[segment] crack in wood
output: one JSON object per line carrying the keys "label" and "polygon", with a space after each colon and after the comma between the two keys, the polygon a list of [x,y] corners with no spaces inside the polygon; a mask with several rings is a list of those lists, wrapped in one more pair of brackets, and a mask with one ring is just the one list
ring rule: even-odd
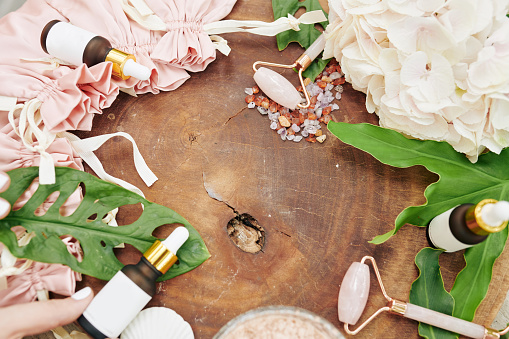
{"label": "crack in wood", "polygon": [[241,113],[248,108],[247,106],[243,108],[234,115],[228,118],[228,119],[223,125],[223,126],[225,125],[231,120],[236,117]]}

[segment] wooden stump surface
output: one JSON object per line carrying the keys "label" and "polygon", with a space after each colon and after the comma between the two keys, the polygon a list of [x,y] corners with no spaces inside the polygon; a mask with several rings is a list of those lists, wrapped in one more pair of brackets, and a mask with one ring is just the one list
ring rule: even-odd
{"label": "wooden stump surface", "polygon": [[[95,117],[92,131],[77,133],[81,138],[120,131],[129,133],[136,141],[147,163],[160,179],[151,188],[146,188],[134,169],[131,144],[123,138],[112,139],[96,152],[108,173],[128,181],[142,189],[149,200],[171,208],[186,218],[201,234],[212,256],[197,269],[158,285],[158,293],[148,306],[165,306],[174,310],[190,323],[196,338],[210,338],[231,319],[247,311],[261,306],[276,305],[298,306],[320,315],[342,330],[342,325],[337,318],[337,299],[340,283],[350,264],[368,254],[376,258],[388,295],[407,301],[412,281],[419,275],[413,259],[419,250],[427,246],[424,228],[405,226],[393,238],[381,245],[369,244],[369,240],[392,229],[397,215],[406,207],[425,203],[423,191],[439,178],[419,165],[404,170],[383,165],[368,154],[342,143],[327,131],[325,144],[284,141],[269,126],[268,118],[246,107],[244,88],[254,86],[252,63],[258,60],[292,63],[303,51],[296,43],[279,53],[275,38],[236,33],[224,35],[232,49],[229,57],[221,55],[202,72],[196,73],[177,90],[156,95],[146,94],[136,98],[121,94],[112,107]],[[240,251],[227,236],[226,225],[235,215],[233,209],[239,213],[250,213],[266,231],[266,244],[262,253],[252,254]],[[357,338],[418,338],[417,323],[385,312],[359,334]],[[507,254],[503,254],[496,264],[492,283],[486,299],[477,311],[476,322],[489,325],[500,307],[507,291]],[[332,113],[333,120],[353,123],[368,122],[377,124],[377,116],[366,113],[364,96],[346,84],[339,110]],[[271,2],[267,0],[239,0],[228,19],[273,20]],[[454,277],[464,265],[462,253],[442,255],[441,263],[447,290],[452,287]],[[385,304],[372,273],[372,288],[362,320]],[[130,247],[116,252],[123,263],[133,263],[139,261],[140,253]],[[87,276],[77,287],[91,286],[97,294],[105,282]],[[224,202],[211,198],[204,187],[215,192]],[[296,83],[296,75],[289,70],[283,74]],[[120,224],[130,217],[122,214],[118,216]]]}

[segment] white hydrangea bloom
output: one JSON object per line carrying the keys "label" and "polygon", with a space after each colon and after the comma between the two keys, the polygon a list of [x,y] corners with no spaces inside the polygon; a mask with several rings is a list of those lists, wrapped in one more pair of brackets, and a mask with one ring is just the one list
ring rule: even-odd
{"label": "white hydrangea bloom", "polygon": [[366,105],[368,112],[378,114],[381,126],[396,130],[410,137],[448,142],[459,152],[465,153],[473,163],[485,148],[497,153],[509,145],[509,19],[505,16],[509,9],[509,0],[395,0],[329,0],[330,22],[325,33],[327,41],[323,58],[334,57],[340,62],[347,81],[357,90],[366,93]]}

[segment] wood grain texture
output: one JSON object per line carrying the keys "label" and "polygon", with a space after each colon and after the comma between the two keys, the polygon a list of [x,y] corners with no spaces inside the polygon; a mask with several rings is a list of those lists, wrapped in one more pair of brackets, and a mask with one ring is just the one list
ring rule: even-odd
{"label": "wood grain texture", "polygon": [[[146,188],[134,169],[130,143],[120,138],[110,141],[96,152],[107,172],[142,188],[148,199],[173,209],[186,218],[200,232],[212,255],[203,265],[184,275],[159,284],[157,294],[148,306],[166,306],[176,311],[191,324],[196,338],[210,338],[231,319],[256,307],[272,305],[294,305],[319,314],[342,329],[337,317],[337,299],[340,283],[350,264],[368,254],[376,258],[389,296],[408,301],[410,285],[418,276],[413,257],[427,244],[423,228],[405,226],[393,238],[381,245],[368,244],[368,240],[393,228],[395,218],[406,206],[424,204],[423,190],[438,177],[418,165],[404,170],[383,165],[368,154],[344,144],[328,133],[325,144],[284,142],[270,129],[267,117],[246,108],[243,89],[253,85],[251,64],[258,60],[290,63],[303,52],[297,45],[279,53],[274,37],[263,37],[244,34],[224,34],[233,50],[228,58],[221,55],[203,72],[193,74],[185,84],[173,92],[142,95],[136,98],[121,94],[112,107],[95,117],[92,132],[78,132],[80,138],[121,131],[132,135],[149,165],[160,179],[151,187]],[[263,253],[251,254],[240,251],[227,236],[226,225],[235,214],[229,205],[239,213],[250,213],[265,230],[266,243]],[[476,322],[489,325],[506,295],[509,278],[507,274],[508,260],[505,252],[495,265],[494,278],[487,297],[477,312]],[[384,313],[356,337],[361,338],[418,338],[416,322]],[[332,113],[334,121],[377,123],[377,116],[366,113],[364,96],[346,84],[339,110]],[[239,0],[228,19],[272,20],[271,2],[267,0]],[[455,275],[464,265],[461,252],[442,257],[442,263],[447,288],[451,288]],[[385,304],[372,274],[372,289],[362,320]],[[124,263],[136,263],[141,255],[129,247],[116,253]],[[97,294],[105,282],[86,276],[78,287],[91,286]],[[205,184],[221,197],[223,202],[212,199],[205,189]],[[169,228],[157,231],[162,236],[169,233]],[[297,80],[292,72],[285,72],[289,79]],[[128,217],[119,214],[120,223]]]}

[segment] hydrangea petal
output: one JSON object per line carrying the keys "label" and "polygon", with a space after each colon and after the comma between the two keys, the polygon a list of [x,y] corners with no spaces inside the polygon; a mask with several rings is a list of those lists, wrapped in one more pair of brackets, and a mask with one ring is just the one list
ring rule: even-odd
{"label": "hydrangea petal", "polygon": [[447,30],[451,32],[457,42],[462,41],[468,37],[474,29],[476,24],[476,9],[471,0],[451,0],[447,2],[446,7],[438,15],[438,20]]}
{"label": "hydrangea petal", "polygon": [[440,24],[436,18],[432,17],[407,17],[389,26],[387,32],[388,37],[395,47],[407,53],[412,53],[420,50],[425,52],[440,51],[446,50],[455,44],[454,36]]}
{"label": "hydrangea petal", "polygon": [[416,17],[420,16],[424,14],[424,13],[425,12],[418,8],[418,5],[416,1],[412,0],[387,0],[388,7],[394,12],[408,16]]}

